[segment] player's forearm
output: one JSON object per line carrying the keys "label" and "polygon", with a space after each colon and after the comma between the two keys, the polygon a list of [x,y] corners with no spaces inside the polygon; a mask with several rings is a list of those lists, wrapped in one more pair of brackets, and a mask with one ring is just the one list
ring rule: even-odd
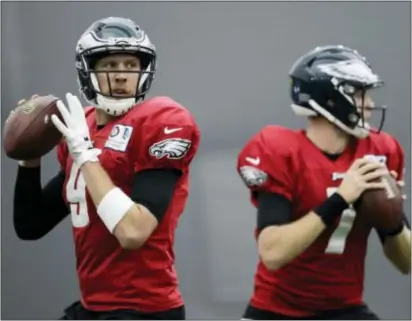
{"label": "player's forearm", "polygon": [[53,178],[42,189],[41,180],[40,166],[29,166],[20,163],[15,186],[14,196],[13,219],[14,227],[17,235],[20,239],[27,240],[36,240],[41,238],[54,228],[57,224],[67,216],[69,212],[62,196],[62,191],[65,178],[63,173],[60,173]]}
{"label": "player's forearm", "polygon": [[384,252],[386,256],[397,268],[401,273],[405,274],[409,274],[411,270],[411,231],[405,226],[403,230],[398,234],[394,236],[389,236],[385,237],[384,248]]}
{"label": "player's forearm", "polygon": [[342,212],[350,206],[339,193],[333,194],[314,210],[293,223],[277,226],[269,227],[265,229],[260,233],[258,242],[261,259],[268,269],[273,270],[280,268],[294,259],[304,251],[312,244],[328,225],[333,224],[337,218],[341,216]]}
{"label": "player's forearm", "polygon": [[[87,187],[89,193],[97,209],[98,213],[108,228],[116,237],[123,248],[130,249],[136,249],[142,246],[155,228],[153,221],[150,217],[150,214],[145,207],[135,203],[118,189],[116,187],[107,173],[99,163],[87,162],[82,167],[82,171]],[[116,193],[118,196],[116,199]]]}
{"label": "player's forearm", "polygon": [[82,172],[84,179],[86,183],[87,189],[96,207],[97,207],[109,191],[116,187],[113,183],[111,179],[100,163],[94,162],[86,162],[82,167]]}
{"label": "player's forearm", "polygon": [[316,213],[311,212],[300,219],[292,223],[279,226],[271,226],[266,228],[260,233],[258,242],[259,248],[259,253],[262,261],[268,269],[275,270],[280,268],[290,262],[302,253],[315,241],[325,228],[325,225],[321,219]]}

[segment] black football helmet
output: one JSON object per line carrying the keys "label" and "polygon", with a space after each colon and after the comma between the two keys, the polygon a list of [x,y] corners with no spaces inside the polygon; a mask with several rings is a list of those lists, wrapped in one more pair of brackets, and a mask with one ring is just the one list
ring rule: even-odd
{"label": "black football helmet", "polygon": [[361,56],[357,51],[341,45],[329,45],[315,48],[298,59],[291,68],[289,75],[291,79],[291,88],[292,108],[297,115],[306,116],[312,116],[321,115],[344,131],[358,138],[367,137],[370,131],[378,132],[383,128],[386,106],[374,106],[370,111],[381,111],[380,123],[377,128],[372,128],[364,118],[364,109],[356,106],[354,94],[361,91],[363,98],[366,91],[383,85],[383,81],[372,70],[365,57]]}
{"label": "black football helmet", "polygon": [[[150,89],[155,76],[156,66],[157,60],[155,48],[144,31],[134,22],[129,19],[118,17],[108,17],[94,22],[82,35],[78,41],[76,48],[76,65],[80,89],[86,100],[97,107],[112,115],[118,116],[123,114],[132,108],[138,102],[143,99]],[[131,97],[117,97],[111,91],[108,95],[103,94],[100,90],[95,71],[94,66],[98,60],[109,55],[117,53],[125,53],[135,55],[140,59],[141,65],[140,77],[136,90],[135,95]]]}

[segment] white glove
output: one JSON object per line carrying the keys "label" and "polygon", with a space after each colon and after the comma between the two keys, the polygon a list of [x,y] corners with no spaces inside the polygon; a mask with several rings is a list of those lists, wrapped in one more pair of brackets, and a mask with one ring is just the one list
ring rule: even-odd
{"label": "white glove", "polygon": [[60,99],[57,103],[57,107],[63,119],[65,124],[55,115],[51,115],[52,122],[65,138],[70,153],[74,161],[79,168],[86,162],[99,162],[98,157],[101,153],[101,150],[94,148],[93,143],[90,138],[90,134],[83,107],[81,103],[77,97],[67,92],[66,97],[68,108],[65,105]]}

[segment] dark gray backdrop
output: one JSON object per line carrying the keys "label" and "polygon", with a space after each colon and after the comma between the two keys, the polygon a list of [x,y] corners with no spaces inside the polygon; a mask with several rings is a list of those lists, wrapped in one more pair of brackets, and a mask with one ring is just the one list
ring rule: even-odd
{"label": "dark gray backdrop", "polygon": [[[190,108],[196,117],[203,132],[201,149],[193,167],[191,196],[177,233],[177,264],[182,290],[187,300],[188,318],[239,318],[251,293],[256,254],[253,236],[254,212],[248,202],[247,193],[235,171],[236,153],[249,136],[267,123],[276,123],[295,127],[303,124],[289,109],[287,73],[293,61],[304,51],[321,44],[347,44],[364,53],[387,82],[387,86],[378,97],[390,106],[385,127],[401,141],[408,156],[408,174],[410,169],[410,12],[410,3],[354,3],[279,3],[110,3],[106,2],[72,3],[8,3],[2,2],[2,123],[16,101],[33,93],[63,95],[68,91],[77,93],[74,63],[74,47],[79,35],[93,20],[110,15],[128,16],[137,21],[148,33],[158,49],[159,69],[152,93],[170,95]],[[13,319],[57,318],[63,308],[78,297],[70,222],[66,221],[42,240],[30,243],[17,240],[12,227],[12,193],[16,171],[16,163],[3,157],[2,168],[2,318]],[[367,260],[366,299],[383,318],[410,319],[410,278],[399,274],[384,260],[378,240],[373,234]],[[58,171],[54,153],[45,158],[43,164],[43,179],[48,179]],[[405,206],[409,214],[410,201]],[[407,182],[410,195],[410,178]]]}

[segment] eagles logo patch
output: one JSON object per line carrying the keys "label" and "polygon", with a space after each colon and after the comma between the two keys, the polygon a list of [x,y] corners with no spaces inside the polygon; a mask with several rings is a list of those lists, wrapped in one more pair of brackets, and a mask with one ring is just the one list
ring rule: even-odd
{"label": "eagles logo patch", "polygon": [[261,186],[265,182],[267,178],[267,174],[261,170],[258,169],[250,166],[242,166],[240,169],[240,175],[242,178],[245,184],[250,187],[257,186]]}
{"label": "eagles logo patch", "polygon": [[154,143],[149,149],[149,154],[154,157],[158,159],[164,158],[171,159],[179,159],[183,158],[191,146],[191,141],[186,139],[178,138],[169,138],[171,139],[166,139],[159,142]]}

